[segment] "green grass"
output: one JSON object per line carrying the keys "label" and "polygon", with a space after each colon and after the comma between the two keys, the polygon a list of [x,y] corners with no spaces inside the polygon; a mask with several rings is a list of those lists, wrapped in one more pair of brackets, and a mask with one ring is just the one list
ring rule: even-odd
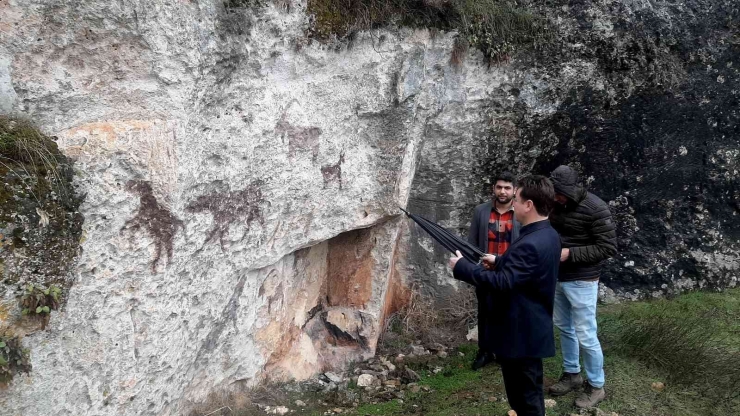
{"label": "green grass", "polygon": [[58,150],[55,143],[50,139],[42,134],[29,122],[22,119],[0,116],[0,159],[5,164],[22,164],[34,167],[44,171],[56,172]]}
{"label": "green grass", "polygon": [[[667,383],[668,373],[652,367],[641,361],[611,353],[608,346],[605,350],[605,363],[607,399],[599,405],[600,409],[607,412],[616,412],[621,415],[646,416],[694,416],[705,415],[707,409],[714,409],[714,415],[735,415],[730,406],[717,404],[713,399],[701,396],[698,392],[692,389]],[[572,393],[559,398],[554,398],[559,404],[547,414],[559,415],[577,413],[573,403],[578,393]],[[562,372],[562,358],[558,350],[558,356],[545,360],[545,377],[555,382]],[[660,392],[653,390],[650,385],[655,382],[666,383],[666,388]]]}
{"label": "green grass", "polygon": [[[638,345],[622,346],[614,343],[624,338],[626,329],[622,322],[650,321],[650,317],[660,316],[671,318],[662,323],[688,325],[714,342],[709,346],[729,349],[724,353],[732,353],[731,346],[740,345],[740,288],[720,293],[695,292],[670,300],[630,303],[601,307],[599,315],[600,335],[604,342],[607,399],[598,407],[604,411],[633,416],[705,416],[710,408],[712,415],[740,415],[740,404],[738,400],[718,400],[716,396],[696,385],[672,382],[680,368],[662,365],[641,352]],[[499,368],[491,365],[478,372],[470,371],[469,365],[477,349],[473,344],[465,344],[458,349],[465,354],[462,358],[455,352],[439,364],[445,369],[436,375],[422,367],[418,370],[422,378],[420,385],[429,387],[430,391],[407,395],[403,402],[394,401],[358,407],[354,413],[360,415],[505,415],[509,407],[500,401],[505,395]],[[579,412],[573,405],[576,392],[556,399],[556,407],[547,411],[547,415],[566,415]],[[557,356],[544,361],[546,382],[555,382],[562,371],[562,359],[559,350]],[[667,345],[663,354],[680,355],[680,350],[691,350],[692,345]],[[651,387],[654,382],[666,383],[663,391],[656,391]],[[497,397],[499,401],[489,402],[488,397]]]}
{"label": "green grass", "polygon": [[[0,175],[4,176],[11,172],[15,178],[36,178],[35,183],[29,185],[28,190],[37,201],[49,187],[61,196],[67,196],[67,184],[60,168],[60,161],[63,157],[59,151],[56,143],[42,133],[30,122],[23,119],[5,116],[0,116]],[[1,202],[10,197],[5,190],[0,196]]]}
{"label": "green grass", "polygon": [[[416,369],[422,379],[418,384],[430,390],[417,393],[408,393],[402,403],[396,400],[384,403],[361,405],[354,413],[360,415],[396,415],[417,414],[443,416],[452,415],[474,415],[505,414],[509,407],[500,401],[504,395],[501,376],[497,368],[489,367],[479,372],[473,372],[468,368],[476,352],[476,347],[471,344],[463,344],[445,360],[431,361],[432,365],[442,367],[442,371],[435,374],[424,365],[416,365],[412,362],[409,366]],[[493,402],[488,399],[495,396],[497,401]],[[465,355],[461,357],[457,352],[461,352]]]}
{"label": "green grass", "polygon": [[605,347],[612,355],[637,360],[653,371],[660,372],[666,382],[678,388],[686,389],[689,394],[712,399],[713,406],[720,409],[740,406],[740,308],[740,289],[732,289],[723,294],[698,292],[679,297],[673,300],[662,300],[615,306],[607,309],[601,314],[601,332]]}

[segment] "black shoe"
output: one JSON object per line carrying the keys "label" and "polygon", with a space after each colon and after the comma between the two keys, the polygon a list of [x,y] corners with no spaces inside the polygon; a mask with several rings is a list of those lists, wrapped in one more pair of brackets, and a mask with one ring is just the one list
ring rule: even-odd
{"label": "black shoe", "polygon": [[477,355],[471,366],[472,370],[476,371],[490,363],[495,361],[495,355],[486,351],[479,350]]}

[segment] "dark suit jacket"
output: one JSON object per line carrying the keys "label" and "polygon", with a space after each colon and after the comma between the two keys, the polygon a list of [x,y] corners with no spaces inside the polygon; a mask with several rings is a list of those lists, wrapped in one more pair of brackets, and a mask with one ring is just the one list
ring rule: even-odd
{"label": "dark suit jacket", "polygon": [[555,287],[557,281],[561,248],[559,236],[548,221],[540,221],[522,227],[519,239],[512,243],[507,252],[496,260],[494,270],[487,270],[464,259],[458,261],[453,271],[455,278],[468,283],[489,294],[491,316],[487,320],[488,330],[497,335],[489,341],[492,345],[485,346],[487,350],[491,351],[501,358],[541,358],[553,356],[555,352],[553,332],[553,310]]}
{"label": "dark suit jacket", "polygon": [[[469,242],[475,245],[482,251],[488,253],[488,236],[490,216],[493,205],[492,201],[478,205],[474,211],[468,236],[468,242]],[[512,236],[512,243],[519,237],[521,226],[519,222],[513,219]]]}
{"label": "dark suit jacket", "polygon": [[[468,241],[476,246],[483,252],[488,252],[488,241],[490,216],[493,209],[493,201],[489,201],[479,205],[475,208],[471,223],[468,237]],[[492,332],[488,320],[491,315],[490,307],[495,303],[490,297],[490,294],[484,290],[476,289],[476,296],[478,304],[478,344],[480,348],[486,349],[493,344],[493,340],[498,335]],[[521,225],[514,217],[511,238],[512,243],[519,237]]]}

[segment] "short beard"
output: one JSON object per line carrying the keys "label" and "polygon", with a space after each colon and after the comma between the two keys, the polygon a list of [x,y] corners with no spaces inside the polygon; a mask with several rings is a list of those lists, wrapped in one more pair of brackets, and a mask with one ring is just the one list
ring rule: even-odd
{"label": "short beard", "polygon": [[505,200],[506,201],[501,201],[499,197],[496,197],[495,200],[500,204],[505,205],[510,203],[513,199],[513,197],[511,197]]}

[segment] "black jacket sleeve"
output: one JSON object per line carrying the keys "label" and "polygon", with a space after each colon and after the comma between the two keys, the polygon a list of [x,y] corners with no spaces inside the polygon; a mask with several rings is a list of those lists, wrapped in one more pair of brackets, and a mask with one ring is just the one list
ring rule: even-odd
{"label": "black jacket sleeve", "polygon": [[615,255],[617,251],[617,239],[615,225],[612,220],[611,213],[607,206],[602,206],[594,215],[595,220],[591,223],[589,233],[594,244],[570,248],[570,252],[569,261],[576,263],[597,263]]}
{"label": "black jacket sleeve", "polygon": [[477,247],[479,246],[478,240],[479,232],[479,210],[477,207],[474,210],[470,228],[467,241]]}
{"label": "black jacket sleeve", "polygon": [[511,251],[500,268],[493,270],[487,270],[465,259],[460,259],[453,270],[453,274],[456,279],[466,282],[478,288],[482,288],[491,291],[507,292],[520,285],[526,284],[537,277],[536,269],[540,263],[537,258],[537,253],[533,245],[524,244]]}

